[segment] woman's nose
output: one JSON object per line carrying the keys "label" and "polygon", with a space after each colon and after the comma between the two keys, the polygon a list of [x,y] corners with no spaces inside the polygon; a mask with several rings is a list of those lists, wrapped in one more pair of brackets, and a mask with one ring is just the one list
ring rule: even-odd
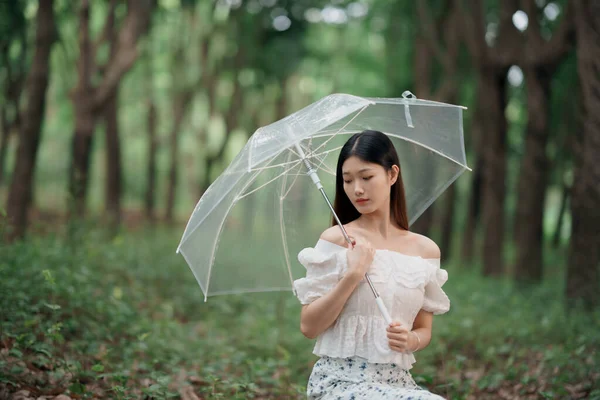
{"label": "woman's nose", "polygon": [[362,194],[363,192],[363,190],[361,186],[357,185],[355,187],[355,194],[358,195]]}

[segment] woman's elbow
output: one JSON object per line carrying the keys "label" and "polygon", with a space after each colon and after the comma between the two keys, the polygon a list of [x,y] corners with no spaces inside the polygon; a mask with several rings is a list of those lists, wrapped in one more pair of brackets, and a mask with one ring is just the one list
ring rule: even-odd
{"label": "woman's elbow", "polygon": [[311,339],[315,339],[318,335],[318,333],[311,327],[304,323],[300,323],[300,329],[302,333],[306,338]]}

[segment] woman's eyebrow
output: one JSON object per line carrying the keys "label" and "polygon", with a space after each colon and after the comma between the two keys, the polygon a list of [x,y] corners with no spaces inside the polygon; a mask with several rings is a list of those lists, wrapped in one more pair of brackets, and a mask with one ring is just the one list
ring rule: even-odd
{"label": "woman's eyebrow", "polygon": [[[364,168],[360,170],[359,169],[358,173],[366,171],[371,170],[371,168]],[[351,173],[347,171],[345,173],[344,171],[342,175],[346,175]]]}

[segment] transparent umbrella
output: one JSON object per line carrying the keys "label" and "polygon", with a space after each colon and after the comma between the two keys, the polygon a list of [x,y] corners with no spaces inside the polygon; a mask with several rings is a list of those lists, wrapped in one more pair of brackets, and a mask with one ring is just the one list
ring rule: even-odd
{"label": "transparent umbrella", "polygon": [[[230,164],[201,197],[188,222],[177,250],[185,259],[198,282],[205,297],[223,294],[293,290],[293,281],[305,275],[305,270],[295,257],[300,250],[314,243],[322,231],[328,227],[333,210],[326,194],[334,194],[337,159],[342,146],[352,134],[368,129],[381,131],[391,139],[398,153],[405,187],[408,217],[410,225],[429,207],[434,200],[468,168],[464,148],[462,114],[464,107],[417,99],[408,91],[400,98],[366,98],[343,94],[330,95],[278,121],[257,130]],[[370,285],[385,318],[390,319],[374,288]],[[343,226],[339,224],[345,237],[349,241]]]}

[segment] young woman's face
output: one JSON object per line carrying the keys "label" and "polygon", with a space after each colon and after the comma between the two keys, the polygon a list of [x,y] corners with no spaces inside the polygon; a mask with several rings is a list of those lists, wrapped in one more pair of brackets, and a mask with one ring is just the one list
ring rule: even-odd
{"label": "young woman's face", "polygon": [[396,180],[398,175],[396,166],[389,172],[384,169],[384,167],[378,164],[366,162],[355,156],[350,156],[344,163],[342,167],[343,180],[344,184],[344,191],[357,210],[362,214],[368,214],[380,208],[389,201],[390,194],[390,188]]}

